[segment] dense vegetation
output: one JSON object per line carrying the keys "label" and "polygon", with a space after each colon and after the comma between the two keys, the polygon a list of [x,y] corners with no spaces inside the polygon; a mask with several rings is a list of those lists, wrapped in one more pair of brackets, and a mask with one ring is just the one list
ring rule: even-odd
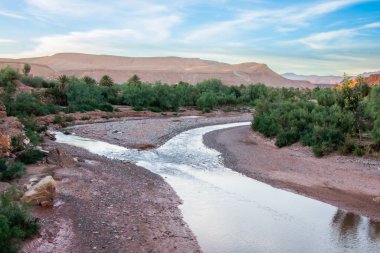
{"label": "dense vegetation", "polygon": [[356,85],[352,85],[352,81],[346,78],[343,84],[338,87],[327,89],[317,89],[304,91],[292,89],[268,89],[268,94],[257,101],[256,111],[252,126],[256,130],[268,137],[276,137],[276,145],[281,147],[300,142],[304,145],[311,146],[316,156],[321,156],[337,150],[343,153],[353,153],[359,156],[374,153],[379,150],[380,142],[380,86],[370,87],[360,79]]}
{"label": "dense vegetation", "polygon": [[10,191],[0,194],[0,251],[3,253],[10,253],[19,252],[22,240],[26,239],[32,236],[38,232],[39,226],[36,221],[32,219],[29,215],[28,209],[25,205],[21,205],[16,201],[14,199],[17,194],[14,190],[10,190]]}

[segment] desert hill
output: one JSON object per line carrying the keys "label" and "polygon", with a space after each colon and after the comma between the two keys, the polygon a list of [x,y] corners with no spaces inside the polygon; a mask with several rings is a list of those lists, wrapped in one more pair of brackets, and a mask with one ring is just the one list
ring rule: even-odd
{"label": "desert hill", "polygon": [[24,63],[29,63],[32,67],[31,74],[51,78],[55,78],[61,74],[72,75],[79,77],[90,76],[98,80],[105,74],[110,75],[115,82],[122,83],[129,79],[132,75],[136,74],[144,81],[154,82],[158,80],[167,83],[177,83],[181,81],[188,82],[193,84],[208,79],[214,78],[222,80],[226,85],[235,85],[256,83],[260,82],[275,87],[315,87],[307,81],[290,80],[283,77],[273,71],[265,64],[254,63],[230,64],[193,58],[167,57],[126,57],[102,55],[95,55],[72,53],[62,53],[50,56],[34,58],[14,59],[0,59],[0,67],[10,66],[21,70]]}
{"label": "desert hill", "polygon": [[288,79],[293,80],[297,80],[301,81],[301,80],[310,82],[310,83],[318,85],[336,85],[340,83],[343,79],[343,77],[337,76],[332,76],[334,75],[328,76],[308,75],[300,75],[292,73],[286,73],[282,74],[282,76]]}

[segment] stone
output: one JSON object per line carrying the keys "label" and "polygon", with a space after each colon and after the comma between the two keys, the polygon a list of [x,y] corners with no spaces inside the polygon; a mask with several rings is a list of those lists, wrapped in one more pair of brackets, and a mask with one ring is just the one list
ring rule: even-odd
{"label": "stone", "polygon": [[53,206],[54,199],[56,190],[56,182],[51,176],[47,176],[42,179],[36,184],[31,187],[27,192],[26,191],[21,199],[22,203],[23,202],[29,203],[37,205],[41,205],[45,207],[49,206]]}
{"label": "stone", "polygon": [[61,167],[73,167],[75,164],[75,160],[67,153],[63,149],[59,148],[54,148],[56,149],[49,150],[49,152],[46,159],[47,163],[50,164],[57,165]]}
{"label": "stone", "polygon": [[380,204],[380,197],[374,197],[373,200],[374,202]]}

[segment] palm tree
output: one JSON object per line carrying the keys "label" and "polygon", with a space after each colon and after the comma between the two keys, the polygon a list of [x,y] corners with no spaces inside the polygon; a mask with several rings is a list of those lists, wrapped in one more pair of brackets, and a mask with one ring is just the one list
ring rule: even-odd
{"label": "palm tree", "polygon": [[110,76],[106,75],[104,75],[101,79],[99,83],[99,85],[107,87],[112,87],[114,83]]}
{"label": "palm tree", "polygon": [[138,77],[135,73],[128,81],[128,83],[135,84],[141,84],[141,80],[140,77]]}
{"label": "palm tree", "polygon": [[60,75],[62,76],[59,76],[57,80],[58,80],[59,84],[59,90],[64,93],[66,91],[67,85],[67,84],[69,80],[68,76],[64,75]]}

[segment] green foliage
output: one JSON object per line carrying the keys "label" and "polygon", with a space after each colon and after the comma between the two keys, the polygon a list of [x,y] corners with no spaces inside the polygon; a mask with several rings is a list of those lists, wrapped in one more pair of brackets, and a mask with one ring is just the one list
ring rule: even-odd
{"label": "green foliage", "polygon": [[30,217],[29,211],[25,205],[21,205],[14,200],[14,192],[8,191],[0,195],[0,246],[1,252],[6,253],[15,253],[20,251],[22,241],[32,236],[38,232],[39,226],[37,222]]}
{"label": "green foliage", "polygon": [[5,159],[0,159],[0,181],[9,181],[13,179],[20,178],[24,175],[26,170],[24,164],[19,162],[12,163],[8,163]]}
{"label": "green foliage", "polygon": [[15,80],[19,80],[20,78],[20,74],[15,70],[9,66],[6,67],[0,70],[0,86],[5,87],[10,83]]}
{"label": "green foliage", "polygon": [[199,97],[196,103],[198,108],[205,112],[211,111],[216,106],[217,102],[217,98],[215,94],[211,92],[205,92]]}
{"label": "green foliage", "polygon": [[23,117],[32,115],[37,116],[41,116],[55,113],[56,109],[53,105],[49,104],[45,104],[41,102],[37,96],[33,94],[23,93],[19,93],[14,100],[6,101],[5,105],[7,106],[8,114],[14,116]]}
{"label": "green foliage", "polygon": [[144,108],[141,106],[135,106],[131,108],[133,109],[131,110],[138,111],[144,111]]}
{"label": "green foliage", "polygon": [[27,76],[28,76],[31,70],[31,68],[30,64],[24,64],[23,69],[24,70],[22,70],[24,75]]}
{"label": "green foliage", "polygon": [[41,151],[34,148],[29,147],[20,154],[18,155],[16,160],[21,162],[25,164],[34,164],[43,159],[44,155]]}
{"label": "green foliage", "polygon": [[115,84],[114,83],[110,76],[106,75],[104,75],[99,82],[100,87],[101,86],[107,87],[111,87]]}
{"label": "green foliage", "polygon": [[87,76],[84,76],[82,79],[82,81],[88,85],[95,85],[97,84],[96,80],[91,77]]}
{"label": "green foliage", "polygon": [[[317,89],[311,92],[294,89],[271,89],[266,91],[265,95],[256,100],[256,110],[252,124],[252,128],[268,137],[276,137],[276,145],[280,147],[287,146],[297,142],[312,147],[315,155],[319,157],[328,154],[333,151],[338,150],[344,153],[353,153],[360,156],[363,152],[363,149],[353,141],[353,138],[361,139],[365,131],[372,129],[373,140],[380,145],[380,113],[380,89],[376,87],[372,89],[370,98],[368,101],[368,94],[364,84],[351,88],[348,83],[343,85],[342,89]],[[247,91],[243,91],[243,98]]]}

